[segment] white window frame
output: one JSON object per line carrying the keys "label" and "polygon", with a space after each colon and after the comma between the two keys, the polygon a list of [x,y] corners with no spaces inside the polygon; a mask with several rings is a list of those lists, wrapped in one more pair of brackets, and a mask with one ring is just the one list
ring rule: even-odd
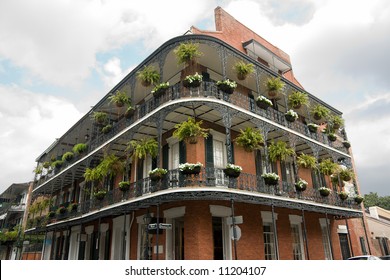
{"label": "white window frame", "polygon": [[221,217],[222,219],[222,224],[223,246],[223,250],[224,260],[232,260],[232,236],[230,228],[231,228],[228,223],[228,219],[231,218],[232,214],[231,208],[225,206],[215,205],[210,205],[210,212],[213,218],[214,217]]}
{"label": "white window frame", "polygon": [[175,240],[176,237],[174,231],[175,226],[174,221],[174,219],[184,217],[185,213],[185,206],[180,206],[182,207],[177,207],[168,209],[163,212],[164,214],[164,218],[166,219],[166,223],[171,224],[172,224],[172,229],[170,230],[166,230],[165,232],[166,240],[165,244],[166,248],[165,253],[165,259],[167,260],[171,260],[175,259],[175,252],[174,248]]}
{"label": "white window frame", "polygon": [[292,240],[293,250],[295,250],[294,245],[295,247],[294,238],[294,229],[295,227],[298,231],[297,230],[298,238],[298,242],[300,242],[296,244],[298,247],[300,256],[301,256],[300,260],[305,260],[305,255],[303,239],[302,228],[301,223],[302,225],[303,220],[301,216],[295,215],[289,215],[290,224],[291,228]]}
{"label": "white window frame", "polygon": [[[276,253],[276,249],[278,245],[278,244],[275,243],[275,235],[277,232],[275,234],[274,229],[276,228],[276,222],[278,218],[278,214],[276,213],[273,214],[274,219],[272,219],[272,212],[268,211],[261,211],[261,215],[263,226],[263,232],[264,252],[264,257],[265,255],[265,245],[264,230],[264,226],[265,224],[269,224],[271,226],[272,240],[272,244],[273,250],[272,254],[275,260],[279,258],[278,257]],[[276,242],[278,242],[277,239]]]}
{"label": "white window frame", "polygon": [[[331,248],[329,236],[327,223],[327,219],[325,218],[320,218],[319,221],[321,229],[322,237],[322,241],[324,249],[325,260],[332,260]],[[328,223],[329,225],[329,221],[328,219]]]}
{"label": "white window frame", "polygon": [[[213,136],[213,154],[214,168],[218,168],[222,169],[226,167],[227,163],[226,139],[226,135],[211,129],[210,129],[209,133]],[[215,145],[216,141],[222,142],[222,161],[223,161],[221,166],[216,166],[215,161],[216,152]],[[216,181],[216,185],[221,186],[225,186],[225,180],[226,182],[225,176],[222,170],[215,170],[214,174],[215,176]]]}

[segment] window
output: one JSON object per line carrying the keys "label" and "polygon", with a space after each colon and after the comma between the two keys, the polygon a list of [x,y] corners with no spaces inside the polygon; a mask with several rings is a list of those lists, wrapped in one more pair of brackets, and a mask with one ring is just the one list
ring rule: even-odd
{"label": "window", "polygon": [[264,222],[266,223],[263,223],[263,230],[264,248],[265,260],[276,260],[275,247],[275,239],[274,235],[273,224],[268,222]]}
{"label": "window", "polygon": [[214,259],[219,260],[232,260],[232,247],[230,226],[228,225],[227,220],[231,215],[231,208],[223,206],[215,205],[210,205],[210,211],[212,215],[212,221],[211,219],[212,227],[213,245]]}
{"label": "window", "polygon": [[362,252],[363,255],[366,255],[367,253],[365,241],[364,237],[361,237],[359,238]]}
{"label": "window", "polygon": [[325,259],[328,260],[332,260],[331,249],[330,245],[330,241],[329,237],[328,228],[326,224],[326,219],[321,218],[320,221],[321,230],[322,236],[322,243],[323,243]]}
{"label": "window", "polygon": [[305,259],[304,250],[303,240],[301,224],[302,222],[302,218],[301,216],[293,215],[289,215],[290,222],[291,226],[292,241],[293,257],[294,260],[303,260]]}
{"label": "window", "polygon": [[138,250],[137,254],[139,260],[146,260],[151,259],[152,255],[152,235],[148,233],[146,219],[145,215],[137,217],[138,231]]}
{"label": "window", "polygon": [[170,260],[174,259],[177,260],[184,260],[184,250],[185,246],[184,229],[185,224],[184,223],[185,207],[184,206],[180,207],[177,207],[164,210],[164,218],[166,219],[166,223],[172,224],[172,230],[165,230],[165,259]]}

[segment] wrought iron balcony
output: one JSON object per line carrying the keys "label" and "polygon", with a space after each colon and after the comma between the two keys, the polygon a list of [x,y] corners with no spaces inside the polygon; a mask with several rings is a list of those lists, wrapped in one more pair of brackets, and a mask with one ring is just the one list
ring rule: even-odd
{"label": "wrought iron balcony", "polygon": [[339,198],[336,191],[332,191],[328,197],[322,197],[317,189],[309,187],[303,192],[297,192],[293,184],[281,180],[278,185],[273,186],[265,184],[262,177],[253,174],[241,173],[238,178],[227,177],[221,168],[203,168],[199,174],[184,175],[178,169],[170,170],[160,181],[152,181],[149,177],[137,181],[130,184],[130,188],[126,191],[121,191],[118,187],[106,193],[104,198],[100,200],[93,198],[78,204],[77,209],[60,214],[48,220],[42,219],[35,226],[43,226],[52,222],[60,221],[69,218],[81,216],[86,214],[109,206],[113,207],[117,204],[130,203],[137,199],[155,194],[161,193],[166,190],[179,190],[195,188],[203,188],[210,190],[229,192],[229,190],[240,191],[246,195],[257,194],[265,194],[275,198],[283,197],[291,203],[297,203],[305,201],[315,203],[352,209],[357,209],[360,207],[351,198],[344,201]]}
{"label": "wrought iron balcony", "polygon": [[[136,107],[133,115],[129,118],[123,118],[113,125],[112,130],[106,134],[100,133],[88,142],[88,153],[94,150],[101,145],[106,142],[138,120],[144,117],[162,105],[171,101],[184,98],[209,97],[223,101],[239,107],[245,110],[265,118],[284,127],[294,130],[302,135],[338,150],[344,153],[348,152],[339,139],[334,142],[329,141],[325,134],[316,132],[312,133],[305,124],[299,121],[289,122],[285,119],[284,113],[278,111],[272,108],[268,108],[267,110],[261,109],[255,104],[254,100],[243,94],[237,91],[230,95],[224,93],[219,90],[214,82],[202,82],[200,87],[190,90],[184,87],[179,83],[169,88],[164,95],[158,98],[153,98]],[[76,161],[84,157],[86,155],[81,155],[68,162],[64,162],[60,169],[55,169],[46,175],[40,177],[35,186],[36,187],[42,184],[57,174],[58,172],[71,165]]]}

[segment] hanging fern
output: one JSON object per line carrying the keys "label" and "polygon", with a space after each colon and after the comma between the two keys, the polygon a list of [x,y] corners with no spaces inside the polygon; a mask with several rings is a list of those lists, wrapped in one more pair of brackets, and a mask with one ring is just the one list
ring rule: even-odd
{"label": "hanging fern", "polygon": [[132,147],[134,150],[134,156],[140,159],[144,159],[149,154],[152,158],[156,158],[158,153],[158,143],[155,139],[151,138],[147,139],[135,140],[131,140],[128,144],[128,146],[127,150],[131,149]]}
{"label": "hanging fern", "polygon": [[286,143],[282,141],[278,141],[276,144],[273,142],[269,145],[268,150],[269,160],[270,158],[271,162],[276,162],[277,160],[284,161],[289,157],[295,155],[295,152],[293,148],[288,148]]}

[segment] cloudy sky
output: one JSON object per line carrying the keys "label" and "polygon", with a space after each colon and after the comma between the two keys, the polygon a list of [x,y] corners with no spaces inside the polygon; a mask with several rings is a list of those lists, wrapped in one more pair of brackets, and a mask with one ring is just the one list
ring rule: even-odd
{"label": "cloudy sky", "polygon": [[0,129],[0,193],[13,183],[32,180],[35,160],[55,139],[59,137],[132,69],[160,45],[170,38],[183,34],[193,25],[203,29],[214,29],[213,9],[220,6],[254,31],[290,55],[296,77],[307,90],[343,112],[357,167],[359,181],[363,193],[377,192],[381,195],[390,195],[390,187],[388,181],[390,150],[390,66],[390,2],[386,0],[201,0],[194,1],[176,0],[108,1],[102,0],[0,0]]}

